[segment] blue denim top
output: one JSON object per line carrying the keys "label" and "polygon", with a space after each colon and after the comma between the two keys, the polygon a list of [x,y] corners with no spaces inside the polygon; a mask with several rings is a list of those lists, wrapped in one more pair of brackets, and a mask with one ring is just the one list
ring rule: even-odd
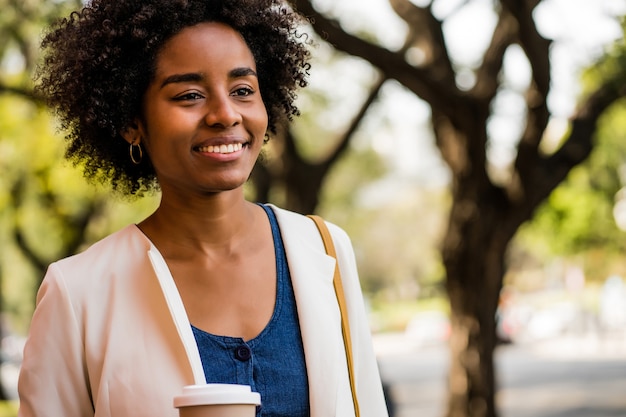
{"label": "blue denim top", "polygon": [[277,221],[273,212],[268,206],[262,205],[269,218],[274,241],[277,276],[276,300],[273,314],[269,322],[259,335],[248,341],[236,337],[220,336],[205,332],[193,326],[192,329],[197,343],[207,383],[229,383],[250,385],[252,390],[260,393],[262,405],[257,410],[256,417],[306,417],[310,416],[307,373],[295,299],[283,243]]}

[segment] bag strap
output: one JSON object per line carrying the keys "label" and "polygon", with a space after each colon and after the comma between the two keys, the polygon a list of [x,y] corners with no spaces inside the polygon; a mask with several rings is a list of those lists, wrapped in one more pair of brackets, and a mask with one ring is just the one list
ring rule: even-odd
{"label": "bag strap", "polygon": [[325,246],[326,253],[331,256],[337,261],[335,266],[333,283],[337,298],[341,316],[342,326],[342,334],[345,346],[349,377],[355,413],[356,417],[360,417],[360,413],[359,408],[355,384],[354,367],[352,353],[352,348],[347,310],[341,277],[334,244],[332,238],[324,220],[320,217],[316,215],[308,215],[315,223],[319,231]]}

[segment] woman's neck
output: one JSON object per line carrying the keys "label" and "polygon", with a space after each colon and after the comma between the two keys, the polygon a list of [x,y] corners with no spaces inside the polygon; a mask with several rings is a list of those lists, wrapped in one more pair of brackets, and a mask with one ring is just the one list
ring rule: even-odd
{"label": "woman's neck", "polygon": [[245,200],[242,193],[238,195],[234,192],[217,194],[198,198],[191,198],[186,201],[176,198],[171,198],[166,194],[162,195],[161,203],[154,213],[138,225],[140,228],[165,256],[169,254],[176,257],[202,253],[218,253],[227,254],[239,249],[250,234],[255,232],[261,215],[264,215],[262,208]]}

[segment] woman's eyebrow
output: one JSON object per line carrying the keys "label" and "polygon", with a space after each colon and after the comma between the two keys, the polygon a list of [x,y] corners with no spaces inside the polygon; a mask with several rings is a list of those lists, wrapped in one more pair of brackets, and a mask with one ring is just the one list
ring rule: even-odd
{"label": "woman's eyebrow", "polygon": [[184,73],[182,74],[174,74],[167,77],[161,84],[161,88],[165,87],[166,85],[175,83],[196,82],[200,82],[204,80],[205,76],[200,73]]}
{"label": "woman's eyebrow", "polygon": [[248,76],[252,76],[257,77],[257,73],[251,68],[247,67],[240,67],[232,70],[231,70],[229,74],[230,78],[236,78]]}
{"label": "woman's eyebrow", "polygon": [[[206,77],[203,73],[184,73],[182,74],[174,74],[167,77],[161,84],[161,88],[162,88],[169,84],[177,83],[196,82],[200,82],[204,81]],[[251,76],[257,77],[257,73],[252,69],[248,67],[238,67],[230,71],[228,75],[230,79]]]}

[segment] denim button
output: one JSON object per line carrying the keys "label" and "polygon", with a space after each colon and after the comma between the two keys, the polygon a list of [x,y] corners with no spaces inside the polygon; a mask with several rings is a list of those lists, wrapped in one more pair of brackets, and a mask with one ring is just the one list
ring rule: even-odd
{"label": "denim button", "polygon": [[242,346],[238,346],[235,350],[235,358],[241,361],[245,361],[249,360],[251,356],[251,352],[250,348],[244,345],[240,345]]}

